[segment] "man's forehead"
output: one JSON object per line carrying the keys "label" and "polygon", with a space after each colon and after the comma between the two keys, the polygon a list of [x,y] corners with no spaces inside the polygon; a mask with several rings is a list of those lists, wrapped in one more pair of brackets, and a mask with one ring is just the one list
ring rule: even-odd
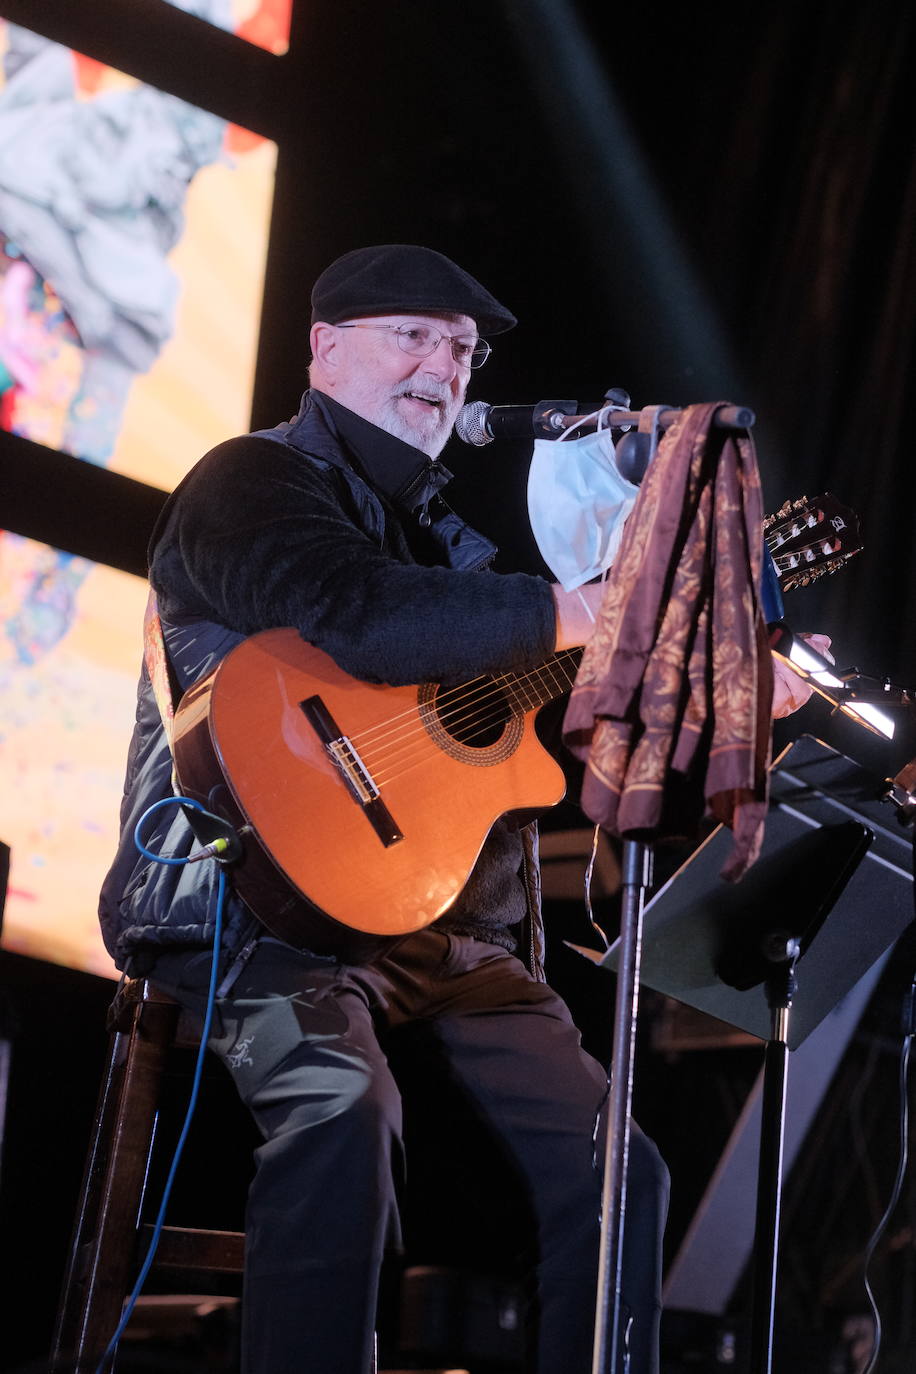
{"label": "man's forehead", "polygon": [[456,336],[470,335],[477,336],[478,332],[475,320],[462,314],[449,313],[437,314],[421,311],[412,311],[401,314],[387,312],[383,314],[369,314],[354,316],[349,322],[355,323],[364,322],[398,325],[413,322],[426,323],[444,333]]}

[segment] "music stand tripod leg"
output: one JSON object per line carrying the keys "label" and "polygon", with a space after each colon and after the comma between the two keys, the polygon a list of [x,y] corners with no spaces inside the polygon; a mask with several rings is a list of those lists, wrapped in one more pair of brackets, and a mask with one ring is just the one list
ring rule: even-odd
{"label": "music stand tripod leg", "polygon": [[626,1202],[626,1178],[633,1085],[635,1044],[643,915],[646,893],[652,882],[652,849],[644,841],[624,840],[622,860],[622,899],[613,1044],[602,1197],[601,1234],[592,1374],[619,1374],[625,1343],[621,1307],[622,1255]]}
{"label": "music stand tripod leg", "polygon": [[779,938],[779,947],[767,951],[767,955],[776,965],[765,986],[771,1013],[771,1033],[765,1051],[754,1243],[754,1267],[749,1374],[771,1374],[772,1368],[782,1183],[790,1008],[797,987],[796,968],[801,943],[793,937]]}

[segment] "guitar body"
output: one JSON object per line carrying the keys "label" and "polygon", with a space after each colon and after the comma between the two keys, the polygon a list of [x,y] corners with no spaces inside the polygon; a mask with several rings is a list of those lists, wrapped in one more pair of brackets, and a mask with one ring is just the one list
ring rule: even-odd
{"label": "guitar body", "polygon": [[494,821],[507,812],[541,810],[558,802],[566,789],[562,771],[538,742],[534,729],[535,709],[520,709],[501,688],[512,679],[482,679],[459,688],[371,686],[353,679],[290,628],[257,633],[230,652],[211,675],[188,690],[176,712],[174,738],[176,769],[182,791],[228,819],[241,833],[244,853],[232,870],[236,891],[271,932],[296,946],[366,958],[392,939],[426,927],[446,911],[464,886]]}

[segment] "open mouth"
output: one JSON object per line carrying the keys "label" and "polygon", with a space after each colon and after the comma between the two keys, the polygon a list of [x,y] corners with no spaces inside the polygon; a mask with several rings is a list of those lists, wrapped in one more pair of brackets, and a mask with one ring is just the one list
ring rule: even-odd
{"label": "open mouth", "polygon": [[402,398],[419,404],[433,410],[439,410],[442,405],[442,400],[437,397],[409,391],[402,393]]}

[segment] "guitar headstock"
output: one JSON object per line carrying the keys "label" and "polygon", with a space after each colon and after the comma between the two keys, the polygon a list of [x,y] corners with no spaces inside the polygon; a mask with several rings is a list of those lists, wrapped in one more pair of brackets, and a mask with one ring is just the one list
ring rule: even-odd
{"label": "guitar headstock", "polygon": [[810,501],[806,496],[785,504],[773,515],[767,516],[763,523],[764,535],[779,577],[782,592],[806,585],[824,575],[834,572],[863,548],[857,514],[841,504],[828,491]]}

